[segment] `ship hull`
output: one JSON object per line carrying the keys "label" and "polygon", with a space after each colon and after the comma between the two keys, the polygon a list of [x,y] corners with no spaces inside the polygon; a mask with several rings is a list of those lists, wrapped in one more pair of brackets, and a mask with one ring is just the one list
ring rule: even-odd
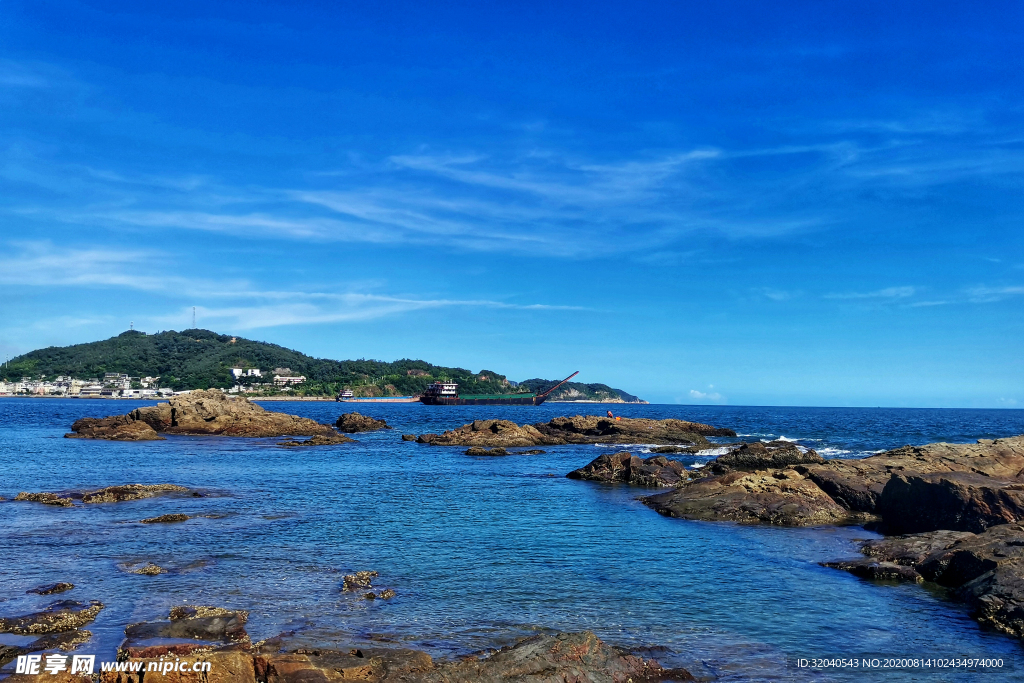
{"label": "ship hull", "polygon": [[467,405],[471,406],[476,405],[540,405],[545,401],[546,397],[535,396],[525,397],[493,398],[454,398],[425,395],[420,397],[420,401],[427,405],[443,405],[460,406]]}

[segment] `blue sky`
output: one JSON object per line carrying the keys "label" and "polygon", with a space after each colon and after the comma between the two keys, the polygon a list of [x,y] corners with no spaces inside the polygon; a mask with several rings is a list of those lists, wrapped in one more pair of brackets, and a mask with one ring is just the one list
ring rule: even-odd
{"label": "blue sky", "polygon": [[322,357],[414,358],[505,373],[514,379],[581,374],[579,380],[607,382],[657,402],[805,405],[1024,407],[1024,52],[1020,48],[1024,4],[813,2],[621,3],[59,2],[6,0],[0,9],[0,355],[105,338],[134,325],[145,331],[188,328],[195,305],[199,327],[280,343]]}

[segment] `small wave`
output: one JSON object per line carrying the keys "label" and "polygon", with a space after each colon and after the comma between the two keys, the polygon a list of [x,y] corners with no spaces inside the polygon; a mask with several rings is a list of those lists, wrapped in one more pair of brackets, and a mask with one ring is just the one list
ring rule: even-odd
{"label": "small wave", "polygon": [[818,454],[826,457],[829,456],[843,455],[852,453],[854,451],[839,448],[831,447],[825,447],[817,450]]}
{"label": "small wave", "polygon": [[717,448],[703,449],[694,454],[697,456],[717,456],[724,455],[730,452],[733,449],[730,447],[719,447]]}
{"label": "small wave", "polygon": [[801,440],[802,439],[797,439],[789,438],[783,435],[781,435],[775,440],[787,442],[792,442],[794,443]]}
{"label": "small wave", "polygon": [[699,469],[705,466],[708,463],[695,463],[689,466],[692,469]]}

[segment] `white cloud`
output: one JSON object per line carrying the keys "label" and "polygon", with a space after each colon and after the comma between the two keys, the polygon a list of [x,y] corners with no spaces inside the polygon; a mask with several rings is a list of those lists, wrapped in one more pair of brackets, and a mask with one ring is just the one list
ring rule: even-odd
{"label": "white cloud", "polygon": [[1003,286],[999,287],[983,286],[979,286],[965,290],[970,301],[976,303],[986,303],[999,301],[1007,298],[1024,295],[1024,286]]}
{"label": "white cloud", "polygon": [[917,292],[916,288],[911,286],[901,286],[897,287],[890,287],[868,292],[839,293],[827,294],[824,298],[833,299],[877,299],[881,300],[890,299],[899,299],[911,297]]}
{"label": "white cloud", "polygon": [[[721,403],[726,401],[726,397],[714,391],[704,392],[691,389],[688,394],[690,400],[695,401],[702,402]],[[713,385],[709,385],[709,389],[713,389]]]}

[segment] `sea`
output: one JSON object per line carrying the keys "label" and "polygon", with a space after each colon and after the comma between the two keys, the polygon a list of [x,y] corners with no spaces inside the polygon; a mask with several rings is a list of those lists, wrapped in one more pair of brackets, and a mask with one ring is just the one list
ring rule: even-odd
{"label": "sea", "polygon": [[[429,407],[418,404],[345,404],[330,402],[266,402],[264,407],[329,422],[351,410],[385,419],[395,429],[353,435],[358,442],[330,447],[284,449],[275,438],[173,437],[157,442],[109,442],[62,438],[74,419],[126,413],[145,402],[0,398],[0,556],[0,616],[26,615],[57,599],[100,600],[106,607],[88,628],[94,637],[76,651],[112,660],[127,624],[164,619],[175,604],[204,604],[247,610],[253,641],[286,634],[292,644],[341,648],[389,645],[422,649],[441,659],[498,648],[531,634],[589,629],[611,644],[632,648],[708,681],[1024,681],[1024,660],[1020,641],[979,627],[965,607],[936,586],[870,582],[818,563],[857,556],[857,542],[877,535],[860,527],[778,528],[679,520],[661,516],[636,500],[649,490],[572,480],[564,476],[603,453],[625,450],[644,456],[650,445],[544,447],[545,454],[471,458],[460,448],[433,447],[401,440],[400,434],[439,433],[477,419],[506,418],[523,424],[575,413],[686,419],[734,429],[744,441],[787,439],[830,458],[858,458],[903,445],[942,441],[963,443],[1024,433],[1023,410],[756,407],[547,403],[542,406]],[[11,500],[18,492],[94,488],[125,483],[175,483],[201,491],[203,496],[169,495],[137,501],[62,508]],[[985,657],[1005,660],[1002,672],[814,670],[797,666],[800,658]],[[376,570],[375,586],[396,591],[391,600],[368,600],[340,589],[345,573]],[[59,581],[75,583],[75,589],[56,597],[25,594],[31,587]],[[169,571],[156,577],[127,573],[123,567],[150,560]],[[195,517],[177,524],[139,524],[142,518],[182,512]],[[712,449],[685,462],[700,467],[718,452]],[[22,642],[25,638],[0,634],[0,643]]]}

